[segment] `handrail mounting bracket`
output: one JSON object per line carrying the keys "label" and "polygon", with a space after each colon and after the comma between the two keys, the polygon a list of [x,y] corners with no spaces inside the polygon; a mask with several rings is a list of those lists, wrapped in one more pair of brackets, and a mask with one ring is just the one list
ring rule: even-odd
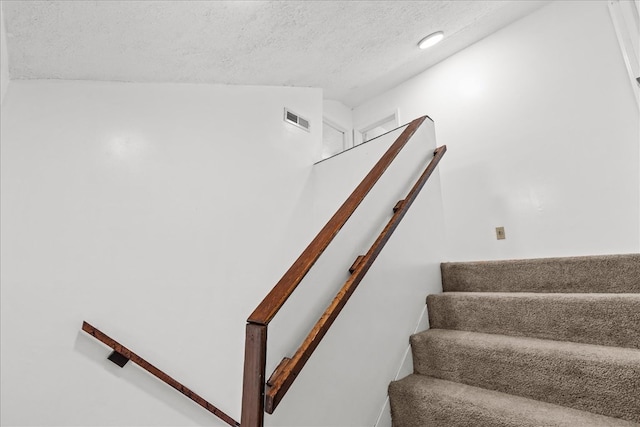
{"label": "handrail mounting bracket", "polygon": [[127,363],[130,359],[128,358],[124,355],[114,350],[108,357],[108,361],[109,360],[120,367],[121,368],[123,368]]}

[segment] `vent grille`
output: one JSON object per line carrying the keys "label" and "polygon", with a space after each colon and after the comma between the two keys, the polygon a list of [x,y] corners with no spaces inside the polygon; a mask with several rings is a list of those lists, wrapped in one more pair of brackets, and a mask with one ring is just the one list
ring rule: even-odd
{"label": "vent grille", "polygon": [[285,112],[284,119],[285,121],[309,132],[310,132],[310,123],[308,120],[285,108]]}

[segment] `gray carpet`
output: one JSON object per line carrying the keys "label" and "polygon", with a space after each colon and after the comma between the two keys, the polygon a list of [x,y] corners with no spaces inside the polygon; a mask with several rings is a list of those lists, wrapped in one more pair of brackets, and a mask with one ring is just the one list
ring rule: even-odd
{"label": "gray carpet", "polygon": [[518,426],[640,426],[640,254],[629,255],[463,263],[446,263],[442,265],[444,294],[427,296],[430,329],[411,337],[415,373],[389,386],[393,427]]}
{"label": "gray carpet", "polygon": [[540,338],[602,345],[640,348],[640,294],[578,294],[574,293],[560,294],[532,293],[446,292],[442,294],[428,296],[429,319],[431,328],[453,329],[487,333]]}
{"label": "gray carpet", "polygon": [[638,427],[637,423],[599,415],[502,393],[457,383],[420,375],[412,375],[390,384],[389,391],[392,401],[393,427],[551,427]]}

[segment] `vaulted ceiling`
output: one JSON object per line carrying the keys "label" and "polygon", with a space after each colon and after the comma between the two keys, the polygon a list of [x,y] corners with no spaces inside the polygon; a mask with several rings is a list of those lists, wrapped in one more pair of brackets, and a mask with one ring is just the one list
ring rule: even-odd
{"label": "vaulted ceiling", "polygon": [[[545,1],[251,1],[35,1],[2,1],[6,27],[11,79],[66,79],[153,82],[183,82],[317,87],[323,89],[325,98],[338,100],[352,107],[394,86],[543,5]],[[415,44],[424,36],[438,30],[446,32],[444,41],[428,50],[419,50]]]}

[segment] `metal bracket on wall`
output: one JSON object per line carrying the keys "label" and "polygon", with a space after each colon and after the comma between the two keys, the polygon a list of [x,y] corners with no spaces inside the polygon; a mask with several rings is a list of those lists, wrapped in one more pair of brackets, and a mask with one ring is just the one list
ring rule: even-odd
{"label": "metal bracket on wall", "polygon": [[114,350],[108,357],[108,361],[109,360],[115,364],[122,368],[126,365],[129,360],[129,358],[128,358],[122,354]]}

